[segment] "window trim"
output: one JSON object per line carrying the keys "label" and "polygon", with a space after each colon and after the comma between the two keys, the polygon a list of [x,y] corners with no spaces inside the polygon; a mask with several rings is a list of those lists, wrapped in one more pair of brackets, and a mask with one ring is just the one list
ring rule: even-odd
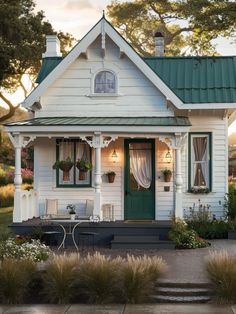
{"label": "window trim", "polygon": [[[119,95],[118,90],[118,79],[117,75],[113,70],[105,68],[102,68],[95,72],[92,79],[91,90],[91,95],[96,96],[117,96]],[[115,92],[111,93],[99,93],[95,92],[95,82],[96,76],[101,72],[109,72],[113,74],[115,79]]]}
{"label": "window trim", "polygon": [[[56,172],[56,188],[85,188],[92,187],[92,169],[89,173],[89,183],[87,184],[76,184],[76,166],[74,166],[73,175],[74,173],[74,184],[60,184],[59,179],[59,171],[60,171],[57,167]],[[79,142],[84,142],[80,140],[82,139],[76,138],[74,139],[70,139],[70,141],[74,143],[74,162],[76,159],[76,143]],[[64,139],[56,139],[56,161],[59,160],[59,143],[64,141],[62,140]],[[89,154],[90,160],[92,163],[92,150],[90,146],[89,147]]]}
{"label": "window trim", "polygon": [[193,136],[197,136],[197,135],[201,136],[206,135],[208,138],[208,149],[209,167],[209,188],[208,186],[209,192],[212,192],[212,173],[213,175],[212,166],[212,158],[213,154],[212,145],[212,132],[189,132],[188,137],[188,192],[192,193],[191,189],[193,188],[192,183],[192,140]]}

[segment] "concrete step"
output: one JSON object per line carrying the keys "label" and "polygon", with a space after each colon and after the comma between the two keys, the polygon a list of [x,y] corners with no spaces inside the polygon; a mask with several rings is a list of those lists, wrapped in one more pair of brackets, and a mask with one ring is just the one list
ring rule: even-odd
{"label": "concrete step", "polygon": [[212,288],[212,284],[209,282],[173,282],[169,280],[163,279],[157,283],[156,286],[157,288],[162,287],[184,288],[196,288],[201,289],[199,288],[206,289],[210,289]]}
{"label": "concrete step", "polygon": [[159,287],[156,291],[158,295],[179,296],[207,296],[210,294],[210,290],[209,289],[197,288],[185,288]]}
{"label": "concrete step", "polygon": [[136,235],[114,235],[114,239],[112,240],[119,242],[141,242],[145,243],[150,242],[154,242],[159,241],[159,237],[158,235],[154,236],[150,235],[142,235],[144,236]]}
{"label": "concrete step", "polygon": [[159,295],[155,295],[151,297],[153,302],[164,303],[206,303],[210,301],[212,299],[208,296],[175,296]]}

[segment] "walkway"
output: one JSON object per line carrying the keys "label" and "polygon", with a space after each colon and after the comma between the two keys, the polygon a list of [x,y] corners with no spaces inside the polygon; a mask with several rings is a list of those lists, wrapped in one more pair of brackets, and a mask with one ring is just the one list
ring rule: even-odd
{"label": "walkway", "polygon": [[140,305],[74,305],[42,305],[20,306],[4,306],[0,307],[0,314],[236,314],[236,306],[230,306],[208,305],[210,304],[202,305],[197,304],[195,305],[178,305],[174,304],[168,305],[161,304],[157,305],[147,304],[142,304]]}

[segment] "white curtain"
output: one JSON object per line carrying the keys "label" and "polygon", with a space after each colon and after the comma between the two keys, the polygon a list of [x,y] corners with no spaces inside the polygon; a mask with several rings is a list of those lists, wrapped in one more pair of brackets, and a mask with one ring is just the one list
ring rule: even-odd
{"label": "white curtain", "polygon": [[136,144],[134,147],[138,149],[130,149],[130,165],[131,171],[133,175],[139,186],[143,187],[147,189],[150,187],[152,180],[152,159],[151,150],[149,149],[142,149],[142,144]]}
{"label": "white curtain", "polygon": [[59,152],[59,159],[60,161],[65,160],[69,158],[73,161],[73,147],[74,147],[72,142],[66,141],[62,141],[61,143],[60,141]]}
{"label": "white curtain", "polygon": [[98,73],[95,78],[95,93],[115,93],[115,77],[113,73],[106,71],[102,71]]}
{"label": "white curtain", "polygon": [[206,137],[194,137],[193,140],[193,149],[194,165],[193,163],[194,183],[193,181],[194,186],[204,186],[208,187],[209,185],[209,176],[208,159],[207,146],[207,142],[208,138]]}

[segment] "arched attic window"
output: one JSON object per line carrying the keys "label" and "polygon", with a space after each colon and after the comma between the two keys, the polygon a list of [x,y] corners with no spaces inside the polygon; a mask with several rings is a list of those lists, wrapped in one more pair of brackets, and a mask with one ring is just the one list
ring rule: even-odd
{"label": "arched attic window", "polygon": [[94,82],[94,93],[116,93],[116,78],[115,74],[109,71],[101,71],[96,74]]}

